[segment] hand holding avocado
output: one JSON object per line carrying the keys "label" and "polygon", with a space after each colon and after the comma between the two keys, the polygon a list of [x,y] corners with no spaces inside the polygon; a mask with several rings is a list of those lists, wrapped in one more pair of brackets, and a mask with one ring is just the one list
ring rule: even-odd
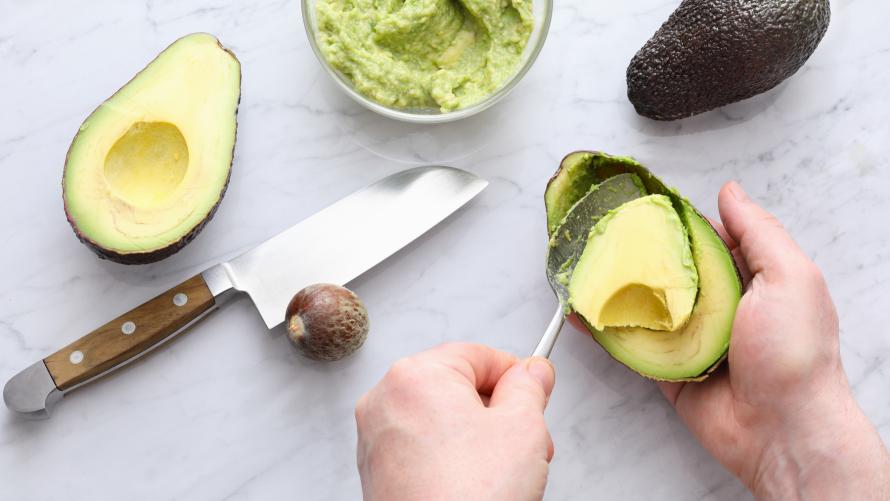
{"label": "hand holding avocado", "polygon": [[[720,214],[725,226],[716,225],[749,285],[737,308],[729,351],[729,365],[703,382],[657,383],[700,443],[760,499],[890,499],[890,457],[874,427],[855,402],[840,361],[837,317],[825,283],[814,263],[802,252],[774,218],[748,199],[737,184],[728,184],[719,195]],[[478,345],[447,345],[397,363],[381,382],[358,402],[356,413],[359,438],[358,459],[365,499],[478,499],[495,500],[542,499],[552,447],[542,413],[553,384],[551,368],[538,358],[524,361]],[[412,475],[404,475],[405,464],[411,464]]]}
{"label": "hand holding avocado", "polygon": [[[549,183],[544,196],[550,237],[548,257],[548,276],[556,265],[561,271],[565,291],[552,284],[560,297],[567,296],[566,313],[572,313],[579,322],[612,357],[641,375],[660,381],[702,381],[724,361],[730,344],[733,317],[742,292],[741,280],[729,250],[709,223],[690,203],[635,160],[596,152],[578,151],[567,156]],[[567,259],[565,263],[554,262],[554,256]]]}
{"label": "hand holding avocado", "polygon": [[890,458],[877,432],[855,402],[840,360],[837,315],[822,274],[772,216],[751,201],[737,184],[731,183],[720,192],[719,209],[725,229],[724,236],[748,279],[748,287],[738,306],[729,353],[729,370],[719,371],[704,383],[658,383],[698,441],[720,462],[743,481],[759,499],[791,499],[796,492],[802,499],[887,499],[890,494]]}

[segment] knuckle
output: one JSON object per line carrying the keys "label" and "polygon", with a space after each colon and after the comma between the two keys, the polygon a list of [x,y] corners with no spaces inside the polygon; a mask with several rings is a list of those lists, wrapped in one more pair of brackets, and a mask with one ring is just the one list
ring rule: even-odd
{"label": "knuckle", "polygon": [[400,387],[410,385],[419,369],[419,364],[416,359],[410,357],[397,360],[390,368],[384,378],[384,383],[389,386]]}
{"label": "knuckle", "polygon": [[[516,386],[516,390],[525,394],[527,398],[526,401],[535,403],[544,402],[547,400],[547,396],[543,388],[535,382],[527,381],[525,383]],[[529,409],[535,411],[535,414],[540,414],[540,409],[536,406],[529,407],[525,406]]]}
{"label": "knuckle", "polygon": [[364,394],[356,403],[354,410],[355,419],[359,426],[361,426],[367,413],[368,401],[368,394]]}
{"label": "knuckle", "polygon": [[551,461],[555,453],[555,445],[552,438],[551,434],[545,430],[545,444],[546,448],[547,460],[549,462]]}
{"label": "knuckle", "polygon": [[783,225],[775,216],[768,212],[764,211],[760,218],[761,224],[767,227],[777,230],[786,231]]}
{"label": "knuckle", "polygon": [[450,351],[461,347],[464,343],[459,342],[455,341],[449,341],[438,344],[435,349],[445,351]]}
{"label": "knuckle", "polygon": [[415,369],[416,363],[411,357],[405,357],[407,358],[402,358],[393,363],[388,372],[387,375],[398,376],[413,372]]}
{"label": "knuckle", "polygon": [[429,351],[433,353],[438,353],[448,355],[452,355],[461,353],[465,351],[470,345],[469,343],[454,341],[450,341],[439,344]]}
{"label": "knuckle", "polygon": [[554,448],[554,443],[550,432],[547,427],[546,423],[542,414],[537,413],[533,414],[513,415],[512,422],[516,431],[524,437],[523,442],[523,447],[527,448],[529,454],[539,454],[545,451],[549,460],[552,456]]}
{"label": "knuckle", "polygon": [[824,285],[825,283],[824,277],[821,270],[815,262],[808,258],[807,257],[800,265],[798,272],[799,276],[810,286],[819,287]]}

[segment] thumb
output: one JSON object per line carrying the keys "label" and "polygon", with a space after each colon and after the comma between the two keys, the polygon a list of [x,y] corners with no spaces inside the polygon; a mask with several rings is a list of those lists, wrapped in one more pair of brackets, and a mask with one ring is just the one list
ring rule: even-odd
{"label": "thumb", "polygon": [[519,362],[505,372],[496,385],[491,396],[489,407],[506,407],[521,408],[543,413],[555,383],[555,371],[549,360],[542,357],[532,357]]}
{"label": "thumb", "polygon": [[721,190],[718,197],[718,204],[722,222],[729,235],[738,243],[741,255],[753,275],[763,274],[765,279],[779,279],[793,273],[801,262],[809,262],[808,258],[797,245],[778,220],[768,212],[751,200],[739,184],[735,182],[728,182]]}

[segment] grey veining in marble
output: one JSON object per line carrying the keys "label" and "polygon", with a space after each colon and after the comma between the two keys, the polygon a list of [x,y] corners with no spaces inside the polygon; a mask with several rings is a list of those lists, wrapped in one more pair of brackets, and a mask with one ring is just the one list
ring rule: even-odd
{"label": "grey veining in marble", "polygon": [[[556,303],[544,277],[545,228],[541,193],[563,154],[582,147],[635,156],[684,191],[702,210],[715,215],[717,190],[724,181],[738,178],[754,197],[777,214],[825,272],[841,314],[843,359],[859,400],[886,440],[890,437],[890,225],[890,41],[886,26],[890,5],[880,0],[836,0],[826,40],[798,75],[763,96],[682,122],[658,123],[637,117],[625,96],[624,74],[627,62],[679,2],[558,0],[550,37],[536,65],[511,96],[491,110],[464,122],[432,127],[407,126],[374,116],[340,94],[317,64],[305,38],[297,1],[259,0],[50,2],[45,0],[2,0],[0,23],[0,262],[0,381],[130,307],[220,259],[228,257],[369,182],[410,165],[443,161],[487,177],[493,185],[467,208],[351,285],[369,306],[373,328],[367,346],[350,360],[325,365],[296,357],[279,329],[270,333],[247,301],[235,301],[189,334],[119,374],[68,396],[49,422],[21,422],[0,408],[0,498],[5,500],[132,499],[244,500],[265,499],[349,500],[361,496],[354,456],[353,403],[396,359],[447,340],[474,340],[525,355],[534,347]],[[83,118],[172,40],[194,31],[211,31],[236,52],[243,64],[243,90],[235,164],[230,189],[215,219],[193,243],[172,258],[151,266],[127,267],[97,260],[73,235],[63,216],[60,181],[67,145]],[[695,443],[653,385],[615,364],[587,338],[567,327],[553,355],[559,380],[547,414],[556,447],[547,494],[549,500],[589,499],[704,500],[748,499],[744,489]]]}

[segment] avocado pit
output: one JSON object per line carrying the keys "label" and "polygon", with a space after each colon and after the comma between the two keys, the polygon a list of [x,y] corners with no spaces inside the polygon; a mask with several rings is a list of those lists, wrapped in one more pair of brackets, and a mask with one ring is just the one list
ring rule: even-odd
{"label": "avocado pit", "polygon": [[315,284],[301,290],[293,297],[286,310],[286,325],[289,341],[310,359],[325,361],[334,361],[342,359],[358,350],[366,340],[369,330],[369,322],[366,308],[356,294],[346,288],[331,284]]}

